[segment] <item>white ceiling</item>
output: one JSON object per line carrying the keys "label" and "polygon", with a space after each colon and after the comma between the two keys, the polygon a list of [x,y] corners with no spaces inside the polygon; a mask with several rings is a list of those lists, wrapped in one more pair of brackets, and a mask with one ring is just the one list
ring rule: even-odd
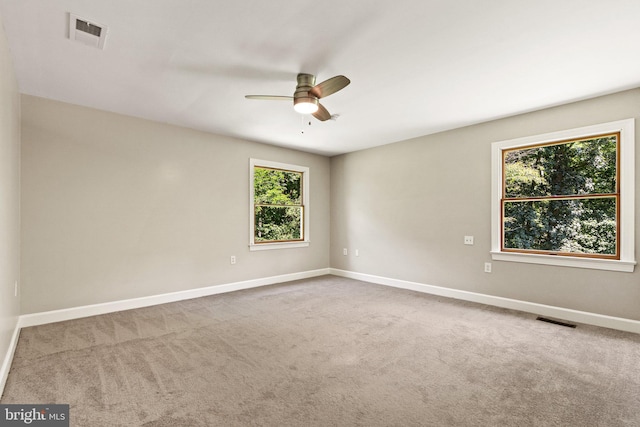
{"label": "white ceiling", "polygon": [[[0,11],[22,93],[221,134],[328,155],[344,153],[640,86],[640,0],[321,0],[0,0]],[[293,95],[298,72],[315,73],[319,82],[341,73],[351,79],[351,85],[321,102],[338,120],[323,122],[296,113],[288,102],[245,100],[245,94]],[[69,12],[109,27],[104,51],[68,39],[68,16]]]}

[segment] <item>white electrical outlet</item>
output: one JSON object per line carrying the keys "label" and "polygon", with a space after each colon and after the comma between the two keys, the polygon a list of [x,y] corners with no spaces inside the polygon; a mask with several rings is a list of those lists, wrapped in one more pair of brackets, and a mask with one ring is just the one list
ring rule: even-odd
{"label": "white electrical outlet", "polygon": [[230,264],[232,264],[232,265],[236,264],[236,256],[231,256],[230,259]]}
{"label": "white electrical outlet", "polygon": [[491,273],[492,271],[492,264],[488,262],[487,261],[484,265],[484,272],[487,273]]}
{"label": "white electrical outlet", "polygon": [[474,243],[474,236],[464,236],[464,244],[467,245],[473,245]]}
{"label": "white electrical outlet", "polygon": [[354,253],[357,258],[359,255],[359,250],[357,249],[355,249],[355,253]]}
{"label": "white electrical outlet", "polygon": [[348,255],[348,251],[347,248],[343,248],[343,255],[346,256]]}

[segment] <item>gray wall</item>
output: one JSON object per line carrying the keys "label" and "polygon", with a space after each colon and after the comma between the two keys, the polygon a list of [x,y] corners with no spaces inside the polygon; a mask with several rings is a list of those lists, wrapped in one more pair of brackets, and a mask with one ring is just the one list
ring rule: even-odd
{"label": "gray wall", "polygon": [[[8,351],[11,338],[16,325],[19,313],[19,298],[14,295],[14,283],[19,280],[20,230],[19,216],[20,198],[20,111],[18,87],[3,27],[0,30],[0,365],[2,364]],[[0,377],[0,390],[4,379]]]}
{"label": "gray wall", "polygon": [[[22,242],[23,314],[152,295],[329,267],[329,194],[330,160],[325,157],[191,130],[24,95],[22,99]],[[310,167],[311,245],[304,248],[249,252],[249,161],[251,157]],[[237,265],[230,265],[230,255],[237,256]]]}
{"label": "gray wall", "polygon": [[[640,266],[632,273],[624,273],[490,261],[490,146],[492,142],[568,129],[622,119],[640,117],[640,89],[628,91],[437,134],[331,158],[331,267],[340,269],[573,309],[640,320]],[[475,235],[475,246],[464,246],[464,235]],[[493,272],[489,274],[483,271],[485,261],[493,263]],[[640,197],[636,194],[636,218],[640,212]],[[640,188],[640,171],[636,172],[636,193]],[[636,246],[640,239],[640,228],[636,219]],[[343,247],[351,250],[348,256],[342,256]],[[355,248],[360,252],[358,258],[353,255]]]}
{"label": "gray wall", "polygon": [[[490,261],[490,146],[491,142],[633,117],[640,115],[640,88],[629,91],[330,158],[190,130],[23,95],[22,100],[22,314],[111,301],[329,267],[580,310],[640,320],[640,273],[623,273]],[[310,248],[254,252],[248,251],[248,159],[252,157],[309,166],[311,170],[311,244]],[[475,246],[462,245],[463,235],[475,235]],[[492,274],[483,273],[484,262],[493,262]],[[238,265],[229,265],[230,254],[238,256]],[[352,251],[346,257],[341,254],[345,247]]]}

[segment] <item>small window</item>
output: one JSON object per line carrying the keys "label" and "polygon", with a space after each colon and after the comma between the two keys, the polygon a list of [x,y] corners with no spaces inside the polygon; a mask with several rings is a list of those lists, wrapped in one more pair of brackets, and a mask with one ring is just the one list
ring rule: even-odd
{"label": "small window", "polygon": [[633,195],[633,119],[551,134],[494,143],[493,148],[494,189],[493,194],[492,253],[493,259],[627,271],[632,271],[635,263],[633,252]]}
{"label": "small window", "polygon": [[308,168],[294,165],[251,159],[250,166],[251,221],[250,228],[251,234],[250,245],[252,250],[286,248],[308,245]]}

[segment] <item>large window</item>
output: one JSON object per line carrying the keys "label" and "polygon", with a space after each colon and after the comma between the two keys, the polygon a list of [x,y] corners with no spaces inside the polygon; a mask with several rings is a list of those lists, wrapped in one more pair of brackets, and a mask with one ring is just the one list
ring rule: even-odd
{"label": "large window", "polygon": [[494,185],[492,254],[494,259],[626,271],[632,271],[635,263],[633,251],[633,206],[634,202],[633,145],[633,119],[533,137],[494,143],[493,148]]}
{"label": "large window", "polygon": [[294,165],[251,159],[250,168],[251,221],[250,226],[251,235],[250,244],[252,250],[304,246],[308,246],[308,168]]}
{"label": "large window", "polygon": [[619,259],[618,247],[619,223],[618,219],[619,189],[617,175],[619,133],[605,135],[599,135],[586,138],[511,149],[503,151],[502,251],[530,252],[576,256],[596,256],[615,259]]}

